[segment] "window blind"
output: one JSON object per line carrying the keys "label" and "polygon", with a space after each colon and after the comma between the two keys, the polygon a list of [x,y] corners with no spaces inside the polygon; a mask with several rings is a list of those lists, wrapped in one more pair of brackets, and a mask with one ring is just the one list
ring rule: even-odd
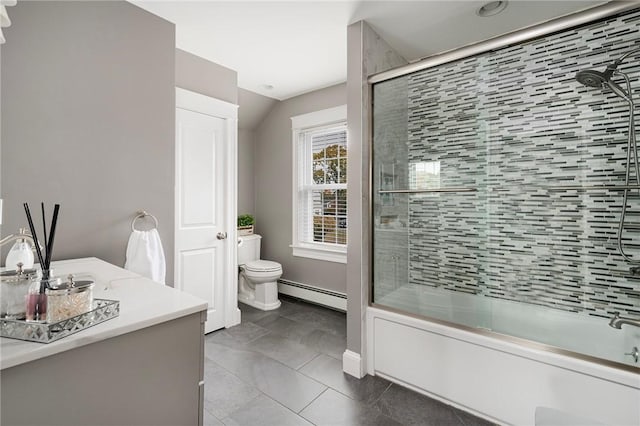
{"label": "window blind", "polygon": [[347,245],[347,141],[346,122],[329,126],[304,130],[299,133],[298,162],[298,208],[297,212],[298,234],[301,243]]}

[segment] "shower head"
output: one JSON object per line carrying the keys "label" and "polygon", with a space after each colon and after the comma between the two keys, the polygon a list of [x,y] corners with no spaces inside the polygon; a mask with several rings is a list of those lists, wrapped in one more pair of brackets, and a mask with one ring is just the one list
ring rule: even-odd
{"label": "shower head", "polygon": [[624,91],[620,86],[611,79],[614,73],[624,75],[624,74],[616,70],[614,64],[607,66],[604,72],[595,70],[584,70],[577,72],[575,77],[578,82],[588,87],[600,88],[609,87],[616,95],[630,102],[629,94]]}
{"label": "shower head", "polygon": [[613,62],[606,66],[604,73],[596,70],[584,70],[577,72],[575,77],[577,81],[585,86],[597,88],[609,87],[614,93],[629,102],[631,102],[630,94],[626,92],[616,83],[612,80],[613,74],[618,74],[622,75],[627,79],[625,74],[617,70],[618,66],[624,62],[630,55],[640,52],[640,47],[629,50]]}
{"label": "shower head", "polygon": [[601,88],[610,80],[610,74],[609,76],[605,73],[599,71],[593,70],[582,70],[577,73],[575,77],[578,82],[588,87]]}

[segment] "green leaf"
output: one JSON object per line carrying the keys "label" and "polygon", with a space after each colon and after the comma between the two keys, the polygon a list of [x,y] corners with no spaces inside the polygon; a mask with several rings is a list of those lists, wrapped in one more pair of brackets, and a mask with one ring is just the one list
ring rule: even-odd
{"label": "green leaf", "polygon": [[237,226],[241,227],[254,225],[255,221],[254,222],[254,217],[250,214],[243,214],[238,216],[238,219]]}

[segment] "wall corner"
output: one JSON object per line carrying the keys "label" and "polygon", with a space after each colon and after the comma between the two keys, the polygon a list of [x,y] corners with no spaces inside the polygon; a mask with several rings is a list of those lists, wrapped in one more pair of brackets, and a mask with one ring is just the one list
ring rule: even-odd
{"label": "wall corner", "polygon": [[366,308],[369,304],[370,262],[370,198],[369,194],[370,168],[370,110],[371,102],[370,87],[367,80],[370,75],[406,64],[406,60],[400,55],[364,21],[359,21],[347,27],[347,118],[349,137],[349,159],[347,175],[348,187],[348,215],[349,237],[347,261],[347,350],[343,357],[344,371],[359,378],[364,375],[364,363],[366,347]]}

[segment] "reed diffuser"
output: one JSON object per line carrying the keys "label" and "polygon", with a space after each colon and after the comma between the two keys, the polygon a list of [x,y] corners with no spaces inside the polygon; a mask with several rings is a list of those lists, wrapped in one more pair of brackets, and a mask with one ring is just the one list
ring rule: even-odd
{"label": "reed diffuser", "polygon": [[42,274],[41,278],[34,280],[29,289],[26,304],[26,317],[27,321],[45,321],[47,314],[47,299],[46,290],[50,285],[50,267],[60,205],[55,203],[52,221],[47,236],[46,221],[44,204],[42,201],[41,205],[42,219],[44,231],[44,246],[45,250],[44,257],[38,239],[36,229],[31,214],[28,203],[23,204],[32,236],[33,236],[36,253],[41,266]]}

